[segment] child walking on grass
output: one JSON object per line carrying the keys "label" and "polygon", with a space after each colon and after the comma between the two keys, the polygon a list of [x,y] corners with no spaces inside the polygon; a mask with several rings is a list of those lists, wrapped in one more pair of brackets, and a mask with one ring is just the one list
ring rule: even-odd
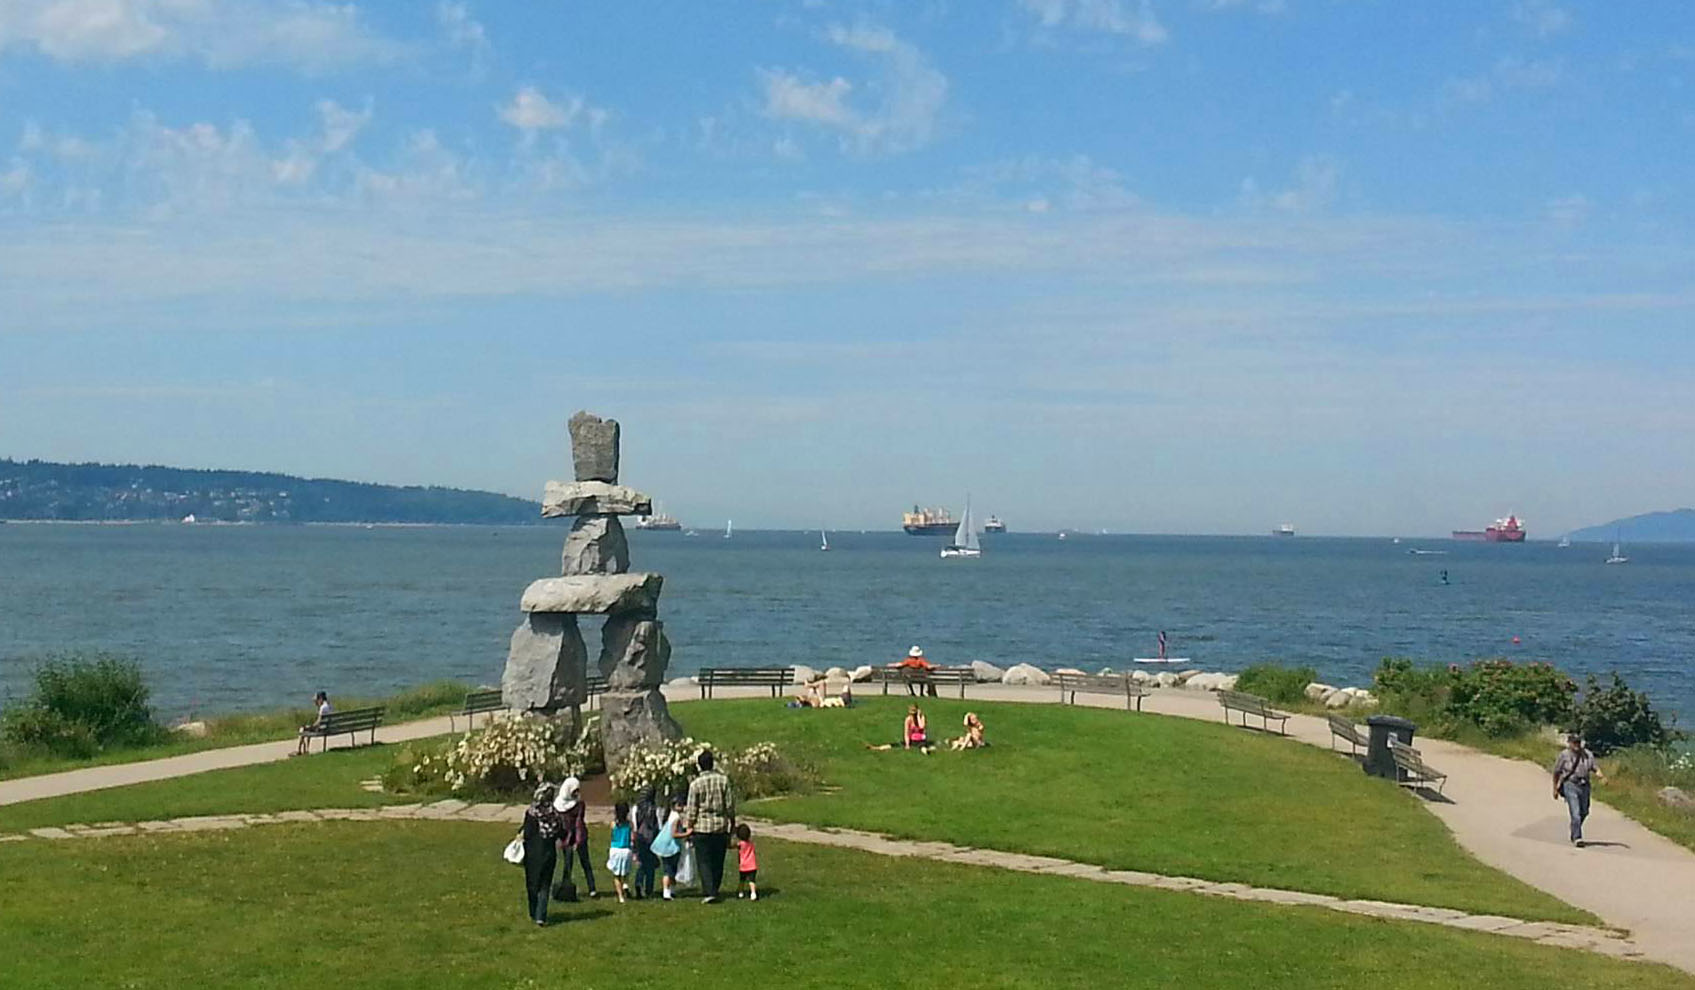
{"label": "child walking on grass", "polygon": [[609,847],[609,858],[606,865],[613,878],[615,890],[620,903],[626,902],[626,878],[630,874],[633,855],[633,828],[630,817],[630,807],[628,802],[620,801],[614,805],[614,820]]}
{"label": "child walking on grass", "polygon": [[737,897],[756,901],[758,897],[757,886],[757,857],[750,829],[745,823],[738,823],[734,830],[738,859],[739,875]]}

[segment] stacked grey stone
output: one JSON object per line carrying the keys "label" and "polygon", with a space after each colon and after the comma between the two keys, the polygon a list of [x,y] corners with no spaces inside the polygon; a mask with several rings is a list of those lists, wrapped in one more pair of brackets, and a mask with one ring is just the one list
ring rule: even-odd
{"label": "stacked grey stone", "polygon": [[663,579],[656,573],[630,573],[628,542],[619,516],[652,513],[650,497],[618,484],[619,424],[580,411],[569,420],[575,481],[547,483],[543,501],[543,517],[575,517],[563,549],[561,577],[537,580],[526,589],[519,604],[526,617],[513,636],[502,683],[503,699],[513,710],[568,715],[576,725],[586,698],[587,649],[579,627],[579,615],[605,615],[598,671],[608,680],[608,690],[602,697],[602,733],[609,769],[614,769],[635,744],[682,737],[661,693],[671,649],[656,612]]}

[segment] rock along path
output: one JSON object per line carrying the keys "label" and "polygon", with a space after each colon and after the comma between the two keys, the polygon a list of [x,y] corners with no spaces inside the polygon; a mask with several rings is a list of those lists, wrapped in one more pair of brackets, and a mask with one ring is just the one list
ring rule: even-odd
{"label": "rock along path", "polygon": [[[1388,920],[1417,922],[1520,938],[1543,944],[1629,959],[1643,958],[1644,952],[1627,937],[1607,929],[1466,913],[1450,909],[1362,899],[1350,900],[1327,895],[1125,870],[1117,870],[1056,858],[958,846],[946,843],[903,840],[863,831],[761,821],[749,818],[764,836],[786,841],[850,849],[878,855],[914,858],[1136,886],[1272,904],[1315,907]],[[383,822],[425,820],[516,824],[523,820],[524,804],[473,804],[452,799],[423,804],[393,805],[368,809],[317,809],[258,814],[231,814],[128,823],[115,822],[35,828],[24,833],[0,834],[0,844],[38,840],[80,840],[129,835],[159,835],[240,829],[275,824],[338,821]],[[592,808],[590,817],[608,825],[611,816],[606,808]]]}
{"label": "rock along path", "polygon": [[[1602,803],[1595,803],[1585,832],[1595,841],[1583,850],[1567,844],[1565,806],[1552,798],[1549,778],[1539,768],[1439,740],[1419,740],[1417,744],[1431,765],[1449,774],[1445,800],[1427,800],[1424,804],[1448,826],[1461,846],[1487,863],[1627,931],[1646,956],[1695,974],[1695,854],[1634,822]],[[200,752],[148,762],[96,767],[0,782],[0,805],[285,759],[296,743],[284,741]],[[1145,712],[1220,722],[1222,712],[1211,693],[1166,688],[1149,693]],[[973,700],[1039,703],[1057,703],[1058,689],[984,684],[967,689]],[[1287,722],[1290,738],[1322,748],[1331,745],[1328,724],[1321,718],[1296,714]],[[448,732],[448,719],[441,718],[381,728],[379,738],[394,743]],[[1095,707],[1122,707],[1123,701],[1110,696],[1078,694],[1077,701]],[[769,697],[760,689],[720,689],[724,697]],[[665,691],[672,703],[696,700],[695,690]]]}

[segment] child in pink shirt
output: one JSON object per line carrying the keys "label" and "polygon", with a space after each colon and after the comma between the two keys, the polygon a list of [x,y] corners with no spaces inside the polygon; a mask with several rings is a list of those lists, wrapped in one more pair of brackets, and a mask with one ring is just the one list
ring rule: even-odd
{"label": "child in pink shirt", "polygon": [[[734,830],[738,860],[739,877],[737,897],[756,901],[758,897],[757,888],[757,856],[749,827],[745,824],[738,823]],[[741,889],[745,884],[746,890]]]}

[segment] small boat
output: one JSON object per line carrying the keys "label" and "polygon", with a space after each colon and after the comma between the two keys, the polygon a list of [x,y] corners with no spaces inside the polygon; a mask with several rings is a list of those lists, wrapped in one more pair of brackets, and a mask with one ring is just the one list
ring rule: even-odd
{"label": "small boat", "polygon": [[733,534],[733,520],[727,520],[726,528],[723,535],[723,539],[728,540],[732,538]]}
{"label": "small boat", "polygon": [[192,513],[183,516],[180,523],[185,524],[195,524],[197,521],[196,516]]}
{"label": "small boat", "polygon": [[821,544],[819,548],[820,552],[827,552],[831,550],[828,540],[827,530],[826,530],[821,527]]}
{"label": "small boat", "polygon": [[1427,555],[1445,555],[1449,552],[1445,550],[1435,550],[1429,549],[1416,548],[1406,551],[1411,555],[1416,555],[1420,556]]}
{"label": "small boat", "polygon": [[1556,546],[1561,549],[1570,548],[1572,544],[1569,535],[1562,535]]}
{"label": "small boat", "polygon": [[690,529],[684,533],[684,537],[687,538],[698,537],[698,531]]}
{"label": "small boat", "polygon": [[940,551],[940,556],[945,559],[950,558],[971,558],[980,557],[982,553],[977,532],[973,528],[970,502],[968,497],[964,513],[955,532],[951,543]]}
{"label": "small boat", "polygon": [[1062,541],[1067,539],[1068,534],[1063,530],[1058,533],[1057,538]]}
{"label": "small boat", "polygon": [[1605,561],[1606,564],[1623,564],[1628,562],[1629,558],[1621,553],[1621,543],[1616,540],[1613,545],[1611,554]]}
{"label": "small boat", "polygon": [[1296,535],[1296,530],[1293,524],[1285,522],[1272,531],[1272,535],[1283,537],[1292,537]]}

